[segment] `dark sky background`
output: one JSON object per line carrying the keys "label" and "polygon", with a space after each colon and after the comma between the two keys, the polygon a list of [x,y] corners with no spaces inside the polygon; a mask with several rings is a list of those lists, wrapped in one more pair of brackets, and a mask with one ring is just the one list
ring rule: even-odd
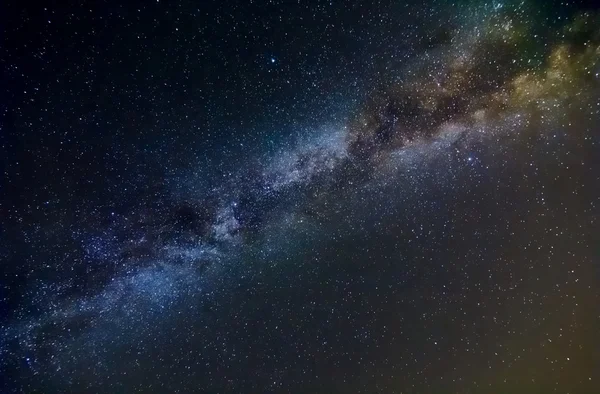
{"label": "dark sky background", "polygon": [[203,2],[157,0],[142,2],[6,2],[0,5],[0,164],[0,393],[600,393],[600,228],[600,12],[587,3],[527,1],[403,2],[277,1]]}

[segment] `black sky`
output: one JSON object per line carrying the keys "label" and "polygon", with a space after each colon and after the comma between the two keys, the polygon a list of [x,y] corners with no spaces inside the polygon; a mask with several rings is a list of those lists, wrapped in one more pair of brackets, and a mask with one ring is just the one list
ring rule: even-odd
{"label": "black sky", "polygon": [[0,391],[10,393],[257,393],[598,393],[600,308],[599,213],[600,15],[594,7],[561,1],[373,2],[166,2],[161,2],[7,3],[0,6],[1,128],[2,180],[0,188]]}

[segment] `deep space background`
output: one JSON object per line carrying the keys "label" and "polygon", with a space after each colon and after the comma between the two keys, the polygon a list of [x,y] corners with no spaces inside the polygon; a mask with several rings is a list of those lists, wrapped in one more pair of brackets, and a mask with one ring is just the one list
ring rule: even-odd
{"label": "deep space background", "polygon": [[592,4],[567,1],[177,1],[1,2],[0,16],[0,393],[600,393],[600,10]]}

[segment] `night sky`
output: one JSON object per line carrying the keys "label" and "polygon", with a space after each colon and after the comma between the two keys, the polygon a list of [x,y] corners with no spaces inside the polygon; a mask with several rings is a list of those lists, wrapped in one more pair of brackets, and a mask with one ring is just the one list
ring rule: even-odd
{"label": "night sky", "polygon": [[568,1],[346,1],[145,1],[46,2],[10,1],[0,4],[0,393],[389,393],[598,394],[600,383],[600,9]]}

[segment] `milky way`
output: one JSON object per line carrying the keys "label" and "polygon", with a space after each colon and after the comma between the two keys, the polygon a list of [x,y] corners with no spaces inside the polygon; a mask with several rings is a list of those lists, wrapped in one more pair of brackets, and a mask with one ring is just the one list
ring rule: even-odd
{"label": "milky way", "polygon": [[[99,167],[67,169],[56,183],[12,189],[28,170],[7,162],[8,201],[0,255],[5,260],[0,347],[2,382],[6,392],[255,392],[474,393],[533,392],[590,393],[598,390],[600,273],[597,224],[600,193],[600,133],[600,14],[587,8],[546,12],[541,4],[521,2],[493,2],[445,7],[423,39],[389,31],[389,42],[412,42],[400,63],[388,49],[360,54],[384,65],[376,71],[365,69],[360,83],[338,86],[342,99],[309,122],[295,122],[257,138],[224,137],[211,144],[229,147],[207,159],[200,149],[185,167],[160,158],[178,155],[168,147],[176,129],[161,126],[156,145],[127,140],[139,153],[151,148],[163,173],[153,174],[154,169],[127,170],[127,177],[142,179],[110,190],[86,190],[76,203],[70,185],[80,169],[93,186],[94,172],[113,174],[108,160]],[[14,131],[36,119],[38,108],[22,106],[15,110]],[[389,21],[373,27],[376,37],[387,37],[379,31],[410,11],[380,5]],[[285,52],[258,57],[269,74],[286,59]],[[69,162],[64,155],[40,142],[36,155]],[[24,137],[5,138],[5,151],[28,150]],[[175,117],[188,117],[194,111],[172,104]],[[15,56],[6,56],[10,78],[17,76]],[[320,94],[335,96],[323,79]],[[134,110],[139,122],[152,108]],[[143,58],[139,67],[161,67]],[[139,127],[124,116],[125,129]],[[88,116],[75,110],[68,120]],[[294,105],[294,98],[276,105]],[[365,6],[365,14],[380,12]]]}

